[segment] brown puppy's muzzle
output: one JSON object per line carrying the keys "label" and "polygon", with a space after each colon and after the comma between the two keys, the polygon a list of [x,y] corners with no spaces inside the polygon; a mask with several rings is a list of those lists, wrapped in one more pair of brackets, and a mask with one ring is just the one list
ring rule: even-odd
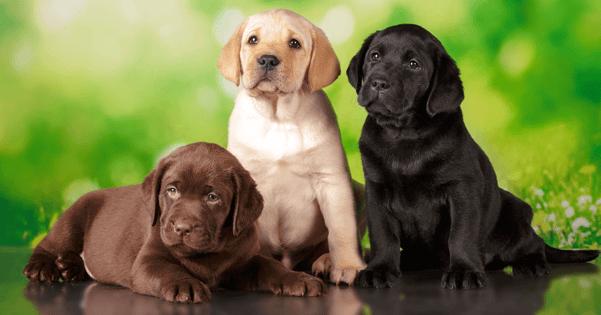
{"label": "brown puppy's muzzle", "polygon": [[176,207],[172,212],[165,220],[164,225],[161,229],[161,237],[164,244],[184,252],[189,251],[211,251],[218,241],[220,230],[217,222],[208,222],[200,217],[196,213],[200,214],[197,206],[190,205],[186,207]]}
{"label": "brown puppy's muzzle", "polygon": [[261,55],[263,56],[259,57],[257,61],[259,65],[260,69],[264,70],[266,73],[275,69],[280,63],[280,61],[276,56],[272,55]]}

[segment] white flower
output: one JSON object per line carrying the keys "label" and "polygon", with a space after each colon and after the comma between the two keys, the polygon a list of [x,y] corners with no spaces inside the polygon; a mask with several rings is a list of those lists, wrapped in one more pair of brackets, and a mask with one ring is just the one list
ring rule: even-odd
{"label": "white flower", "polygon": [[581,227],[590,227],[591,223],[585,218],[581,217],[577,217],[572,223],[571,226],[574,231]]}
{"label": "white flower", "polygon": [[567,207],[571,204],[567,201],[565,200],[564,201],[563,200],[561,204],[563,207]]}
{"label": "white flower", "polygon": [[568,207],[565,211],[565,216],[569,218],[573,216],[574,214],[575,213],[573,208],[572,207]]}
{"label": "white flower", "polygon": [[601,198],[599,198],[596,202],[597,205],[601,205]]}
{"label": "white flower", "polygon": [[556,214],[552,213],[547,217],[547,221],[555,221],[555,215]]}
{"label": "white flower", "polygon": [[541,209],[541,204],[539,203],[537,203],[536,206],[537,209]]}
{"label": "white flower", "polygon": [[578,198],[578,200],[579,204],[583,204],[587,203],[592,202],[592,197],[589,195],[583,195]]}
{"label": "white flower", "polygon": [[537,189],[535,192],[535,194],[539,196],[543,196],[544,194],[544,193],[541,189]]}
{"label": "white flower", "polygon": [[597,207],[595,205],[591,205],[589,208],[590,211],[594,214],[596,213]]}

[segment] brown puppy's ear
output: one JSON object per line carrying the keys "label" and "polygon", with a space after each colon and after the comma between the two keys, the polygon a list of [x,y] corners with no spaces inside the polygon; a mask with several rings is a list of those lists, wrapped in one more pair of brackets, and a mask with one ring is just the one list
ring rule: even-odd
{"label": "brown puppy's ear", "polygon": [[365,55],[368,50],[371,43],[377,32],[366,38],[361,48],[357,54],[353,57],[346,72],[348,79],[350,83],[355,89],[358,94],[360,90],[362,85],[364,75],[363,72],[363,66],[365,58]]}
{"label": "brown puppy's ear", "polygon": [[253,223],[261,214],[263,207],[263,199],[256,187],[256,184],[251,177],[249,172],[243,169],[239,170],[234,169],[232,172],[232,180],[234,184],[234,200],[232,201],[233,215],[233,232],[234,236],[238,236],[240,232]]}
{"label": "brown puppy's ear", "polygon": [[248,20],[244,20],[238,27],[228,42],[223,48],[218,61],[218,67],[221,73],[224,77],[238,86],[240,81],[240,76],[242,72],[242,67],[240,58],[240,54],[242,38]]}
{"label": "brown puppy's ear", "polygon": [[167,164],[162,160],[158,163],[160,164],[146,176],[142,183],[142,198],[144,205],[146,209],[149,213],[152,219],[152,227],[156,224],[161,214],[159,201],[159,197],[161,185],[162,180],[164,172],[167,168]]}
{"label": "brown puppy's ear", "polygon": [[462,82],[459,76],[459,70],[454,60],[443,51],[438,57],[435,69],[431,83],[430,93],[427,100],[426,109],[429,116],[432,117],[440,113],[447,112],[451,112],[457,109],[460,105],[464,98],[464,94]]}
{"label": "brown puppy's ear", "polygon": [[307,75],[308,85],[311,92],[324,88],[334,82],[340,74],[340,65],[337,57],[324,32],[314,25],[311,31],[313,44],[311,58]]}

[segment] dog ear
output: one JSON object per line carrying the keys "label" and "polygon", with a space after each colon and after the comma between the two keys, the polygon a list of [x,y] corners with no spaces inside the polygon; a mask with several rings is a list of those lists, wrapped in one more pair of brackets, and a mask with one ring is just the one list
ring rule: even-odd
{"label": "dog ear", "polygon": [[453,111],[459,107],[464,98],[464,94],[462,82],[459,76],[459,70],[454,60],[446,53],[439,54],[431,83],[430,93],[427,100],[426,107],[426,111],[431,118],[440,113]]}
{"label": "dog ear", "polygon": [[233,232],[234,236],[238,236],[242,231],[259,218],[263,208],[263,199],[256,187],[256,185],[249,172],[243,169],[237,168],[232,171],[232,180],[234,184],[234,197],[232,201],[233,215]]}
{"label": "dog ear", "polygon": [[240,58],[240,54],[242,38],[248,20],[244,20],[238,27],[230,39],[223,48],[218,61],[218,67],[221,73],[224,77],[238,86],[240,82],[240,76],[242,72],[242,67]]}
{"label": "dog ear", "polygon": [[161,214],[159,199],[161,184],[164,173],[168,166],[166,159],[164,157],[159,163],[156,168],[151,171],[145,178],[142,183],[142,198],[144,205],[146,209],[149,213],[152,219],[152,227],[156,224]]}
{"label": "dog ear", "polygon": [[311,31],[313,44],[311,57],[307,75],[308,84],[311,92],[324,88],[334,82],[341,73],[339,61],[324,32],[319,28],[314,25]]}
{"label": "dog ear", "polygon": [[363,79],[363,66],[365,58],[365,55],[373,39],[377,33],[377,32],[366,38],[361,48],[357,53],[352,59],[346,72],[348,79],[350,83],[355,89],[357,94],[361,88]]}

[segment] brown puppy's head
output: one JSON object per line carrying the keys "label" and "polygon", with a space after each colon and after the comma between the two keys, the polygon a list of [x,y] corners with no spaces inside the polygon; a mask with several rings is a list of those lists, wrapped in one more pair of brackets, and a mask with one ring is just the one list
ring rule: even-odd
{"label": "brown puppy's head", "polygon": [[153,227],[158,221],[160,225],[160,235],[164,244],[174,251],[183,254],[212,252],[219,251],[232,236],[237,236],[258,218],[263,208],[263,200],[253,179],[234,156],[225,149],[215,144],[198,142],[179,148],[161,160],[156,168],[144,180],[142,186],[143,198],[153,217]]}
{"label": "brown puppy's head", "polygon": [[357,91],[359,104],[380,121],[406,125],[417,119],[431,118],[441,113],[452,112],[458,109],[464,97],[462,83],[459,77],[459,70],[438,39],[420,26],[409,24],[400,24],[375,33],[367,38],[359,52],[353,57],[347,70],[347,75],[350,83]]}
{"label": "brown puppy's head", "polygon": [[263,93],[282,94],[293,92],[305,87],[310,93],[333,83],[340,73],[339,62],[323,31],[301,16],[291,11],[282,9],[274,9],[251,16],[243,21],[223,49],[218,62],[218,66],[223,76],[238,85],[242,75],[242,85],[256,95]]}

